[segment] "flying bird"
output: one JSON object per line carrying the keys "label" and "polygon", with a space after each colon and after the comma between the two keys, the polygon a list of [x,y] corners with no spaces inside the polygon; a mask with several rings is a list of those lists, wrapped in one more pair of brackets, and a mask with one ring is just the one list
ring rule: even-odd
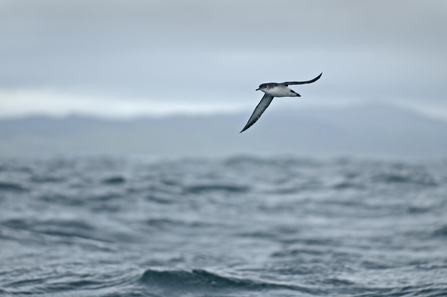
{"label": "flying bird", "polygon": [[274,97],[301,97],[301,95],[297,93],[287,86],[291,85],[310,84],[318,80],[322,75],[322,73],[313,79],[306,81],[291,81],[280,83],[262,83],[256,91],[260,90],[260,91],[264,92],[264,95],[259,103],[256,107],[244,128],[239,132],[241,133],[249,128],[260,118],[263,113],[271,103]]}

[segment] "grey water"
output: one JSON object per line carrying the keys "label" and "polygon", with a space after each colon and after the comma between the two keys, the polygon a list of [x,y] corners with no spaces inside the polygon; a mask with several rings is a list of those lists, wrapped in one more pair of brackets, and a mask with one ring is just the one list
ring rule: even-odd
{"label": "grey water", "polygon": [[68,157],[0,158],[0,295],[5,296],[336,296],[447,296],[447,161],[402,161],[343,158],[325,159],[284,156],[272,157],[189,158],[163,159],[139,157],[74,156]]}

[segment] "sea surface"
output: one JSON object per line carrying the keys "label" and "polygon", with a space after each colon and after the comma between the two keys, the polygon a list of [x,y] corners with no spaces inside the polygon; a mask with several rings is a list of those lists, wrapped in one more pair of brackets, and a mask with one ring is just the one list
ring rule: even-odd
{"label": "sea surface", "polygon": [[0,158],[0,296],[9,296],[308,296],[447,296],[447,160],[429,161],[398,161],[348,158],[318,159],[285,156],[271,157],[191,158],[161,159],[146,157],[74,156],[70,157],[46,157]]}

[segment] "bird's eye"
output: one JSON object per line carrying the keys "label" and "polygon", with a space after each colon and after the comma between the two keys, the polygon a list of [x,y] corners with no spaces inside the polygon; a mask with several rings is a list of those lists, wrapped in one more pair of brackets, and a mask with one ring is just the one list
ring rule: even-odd
{"label": "bird's eye", "polygon": [[262,89],[265,88],[265,84],[262,84],[258,87]]}

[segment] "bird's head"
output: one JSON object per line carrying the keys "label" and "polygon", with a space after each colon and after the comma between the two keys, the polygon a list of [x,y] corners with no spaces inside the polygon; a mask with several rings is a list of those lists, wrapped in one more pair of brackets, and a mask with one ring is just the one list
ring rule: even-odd
{"label": "bird's head", "polygon": [[265,90],[269,87],[268,86],[267,84],[262,84],[258,87],[259,88],[255,90],[257,91],[260,90],[261,91]]}

